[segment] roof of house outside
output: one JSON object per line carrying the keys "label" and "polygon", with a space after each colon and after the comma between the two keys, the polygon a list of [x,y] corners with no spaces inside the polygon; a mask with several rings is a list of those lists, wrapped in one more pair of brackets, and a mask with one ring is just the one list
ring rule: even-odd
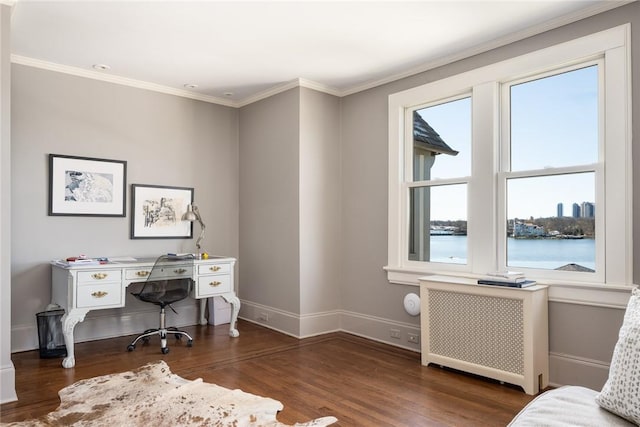
{"label": "roof of house outside", "polygon": [[417,111],[414,111],[413,124],[414,146],[418,148],[438,154],[446,154],[454,156],[458,154],[458,151],[454,150],[445,143],[440,136],[420,115]]}
{"label": "roof of house outside", "polygon": [[555,270],[567,271],[588,272],[595,272],[595,270],[574,263],[570,263],[563,266],[556,268]]}

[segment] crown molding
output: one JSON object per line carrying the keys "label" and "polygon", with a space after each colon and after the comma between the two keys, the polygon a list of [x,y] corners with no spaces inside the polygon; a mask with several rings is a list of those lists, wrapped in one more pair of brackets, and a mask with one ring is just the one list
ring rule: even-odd
{"label": "crown molding", "polygon": [[273,87],[237,102],[236,107],[242,107],[270,97],[296,87],[303,87],[311,89],[338,97],[342,97],[343,93],[338,89],[309,80],[301,78],[298,78]]}
{"label": "crown molding", "polygon": [[346,96],[360,92],[418,74],[501,47],[578,21],[637,1],[638,0],[622,0],[618,1],[602,1],[588,8],[554,19],[539,24],[475,46],[465,50],[429,61],[418,66],[386,77],[381,79],[372,80],[346,89],[342,91],[340,96]]}
{"label": "crown molding", "polygon": [[239,101],[234,105],[237,107],[242,107],[256,102],[261,100],[286,91],[293,88],[298,87],[298,79],[294,79],[294,80],[281,84],[274,86],[256,94],[243,99]]}
{"label": "crown molding", "polygon": [[107,74],[101,72],[88,70],[77,67],[69,66],[12,54],[11,59],[12,63],[43,69],[107,82],[143,89],[168,94],[231,107],[236,107],[235,103],[227,99],[193,93],[188,91],[148,82]]}
{"label": "crown molding", "polygon": [[[590,7],[574,13],[533,26],[527,29],[510,34],[456,53],[432,60],[410,69],[379,79],[369,81],[343,89],[340,89],[302,78],[298,78],[272,87],[243,99],[234,101],[229,99],[199,94],[189,91],[152,83],[79,68],[12,54],[10,60],[14,63],[122,85],[148,90],[236,108],[242,107],[296,87],[304,87],[339,97],[347,96],[412,76],[479,54],[528,38],[586,18],[632,3],[638,0],[602,1]],[[0,0],[0,4],[14,5],[18,0]]]}
{"label": "crown molding", "polygon": [[36,59],[18,55],[12,54],[11,59],[12,63],[68,74],[137,88],[173,95],[236,108],[242,107],[296,87],[305,87],[336,96],[343,96],[339,90],[310,80],[299,78],[273,87],[239,101],[233,101],[228,99],[199,94],[188,91],[148,82],[107,74],[100,72]]}
{"label": "crown molding", "polygon": [[299,86],[325,93],[338,97],[344,96],[344,91],[339,89],[303,78],[298,79]]}

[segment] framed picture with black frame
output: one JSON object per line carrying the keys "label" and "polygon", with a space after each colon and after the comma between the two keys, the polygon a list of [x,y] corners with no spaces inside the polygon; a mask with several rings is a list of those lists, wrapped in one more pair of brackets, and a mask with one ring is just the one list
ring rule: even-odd
{"label": "framed picture with black frame", "polygon": [[193,202],[194,192],[193,188],[152,185],[132,184],[131,189],[131,239],[155,239],[192,238],[193,222],[181,219],[187,211],[187,207]]}
{"label": "framed picture with black frame", "polygon": [[49,199],[48,216],[105,216],[124,217],[126,213],[126,173],[127,161],[53,154],[49,154]]}

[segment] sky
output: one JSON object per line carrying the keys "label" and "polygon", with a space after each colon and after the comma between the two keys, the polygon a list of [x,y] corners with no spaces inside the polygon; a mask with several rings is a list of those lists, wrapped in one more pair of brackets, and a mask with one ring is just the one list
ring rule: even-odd
{"label": "sky", "polygon": [[[512,86],[511,91],[511,171],[522,171],[596,163],[598,159],[598,71],[596,65]],[[594,173],[584,173],[549,177],[512,179],[508,181],[508,218],[549,217],[557,215],[557,203],[564,203],[564,216],[571,216],[573,203],[595,202]],[[471,97],[418,110],[420,114],[452,149],[459,151],[458,156],[438,155],[431,171],[432,179],[470,176],[471,169]],[[431,220],[448,220],[467,219],[466,208],[466,189],[459,185],[432,189]]]}

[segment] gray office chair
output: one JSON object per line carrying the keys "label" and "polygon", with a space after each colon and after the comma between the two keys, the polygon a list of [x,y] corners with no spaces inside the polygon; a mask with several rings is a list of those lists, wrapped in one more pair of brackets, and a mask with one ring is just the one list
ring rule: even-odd
{"label": "gray office chair", "polygon": [[167,334],[174,334],[177,340],[184,336],[188,339],[187,346],[192,347],[193,339],[189,334],[174,327],[167,328],[165,322],[165,310],[167,306],[177,313],[171,304],[184,299],[188,297],[193,287],[193,279],[194,257],[190,255],[182,256],[173,256],[165,255],[158,258],[141,289],[131,293],[140,300],[160,306],[160,328],[147,330],[132,341],[127,347],[128,351],[133,351],[140,340],[146,345],[152,335],[160,335],[161,341],[161,352],[166,355],[169,351],[167,344]]}

